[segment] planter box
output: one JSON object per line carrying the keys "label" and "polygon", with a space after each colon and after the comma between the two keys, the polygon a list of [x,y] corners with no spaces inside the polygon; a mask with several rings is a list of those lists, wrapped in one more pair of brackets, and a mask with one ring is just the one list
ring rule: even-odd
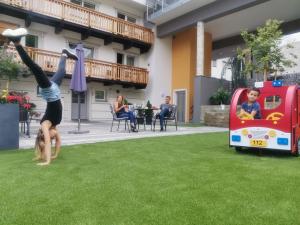
{"label": "planter box", "polygon": [[154,117],[150,116],[152,117],[146,117],[146,125],[151,125],[152,123],[152,118]]}
{"label": "planter box", "polygon": [[19,147],[19,105],[17,104],[0,104],[0,122],[1,126],[0,133],[0,150],[13,149],[18,149]]}
{"label": "planter box", "polygon": [[229,125],[229,107],[228,105],[221,108],[221,106],[202,106],[201,109],[201,113],[203,117],[203,121],[205,125],[209,126],[222,127],[228,127]]}

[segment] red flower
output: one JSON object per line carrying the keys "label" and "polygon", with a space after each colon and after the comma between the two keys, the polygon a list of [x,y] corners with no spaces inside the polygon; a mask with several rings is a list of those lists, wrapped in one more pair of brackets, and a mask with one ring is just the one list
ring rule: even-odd
{"label": "red flower", "polygon": [[16,99],[20,105],[21,104],[23,103],[23,97],[21,96],[16,96]]}
{"label": "red flower", "polygon": [[7,95],[7,101],[10,103],[12,103],[17,100],[16,97],[17,96],[13,96],[9,95],[8,97]]}
{"label": "red flower", "polygon": [[24,96],[25,99],[27,103],[30,101],[30,97],[26,95],[27,96]]}
{"label": "red flower", "polygon": [[22,105],[23,107],[24,108],[28,110],[31,108],[31,104],[27,103]]}

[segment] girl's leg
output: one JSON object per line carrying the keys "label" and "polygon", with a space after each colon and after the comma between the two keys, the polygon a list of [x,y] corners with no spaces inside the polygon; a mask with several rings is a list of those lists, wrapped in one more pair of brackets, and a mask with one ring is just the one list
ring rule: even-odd
{"label": "girl's leg", "polygon": [[41,88],[47,88],[51,86],[51,82],[49,80],[47,76],[42,69],[42,68],[35,63],[33,61],[28,55],[20,43],[15,43],[16,50],[17,50],[23,62],[27,65],[34,75],[36,80],[38,84]]}
{"label": "girl's leg", "polygon": [[130,120],[131,125],[134,125],[135,127],[135,117],[132,111],[129,111],[128,114],[128,116]]}
{"label": "girl's leg", "polygon": [[66,63],[67,55],[63,54],[60,58],[58,69],[51,79],[51,81],[55,82],[58,86],[60,86],[64,77],[66,73]]}

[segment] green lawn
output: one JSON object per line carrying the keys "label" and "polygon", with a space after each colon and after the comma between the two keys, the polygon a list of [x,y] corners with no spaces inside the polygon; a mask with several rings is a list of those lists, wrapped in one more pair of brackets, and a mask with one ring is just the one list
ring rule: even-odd
{"label": "green lawn", "polygon": [[20,224],[25,225],[163,225],[238,224],[245,225],[290,225],[300,224],[300,159],[295,157],[272,155],[268,154],[260,157],[255,154],[238,154],[227,146],[228,137],[226,133],[209,134],[156,138],[64,147],[60,156],[51,166],[40,168],[30,161],[33,156],[33,151],[0,151],[0,225]]}

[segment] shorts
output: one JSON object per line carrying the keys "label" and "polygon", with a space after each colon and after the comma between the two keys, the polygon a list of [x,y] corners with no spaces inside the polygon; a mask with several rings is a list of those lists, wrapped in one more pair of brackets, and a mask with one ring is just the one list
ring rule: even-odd
{"label": "shorts", "polygon": [[40,123],[42,123],[47,120],[51,122],[53,127],[54,126],[59,125],[62,119],[62,105],[60,100],[57,100],[53,102],[47,102],[46,112],[45,113]]}

